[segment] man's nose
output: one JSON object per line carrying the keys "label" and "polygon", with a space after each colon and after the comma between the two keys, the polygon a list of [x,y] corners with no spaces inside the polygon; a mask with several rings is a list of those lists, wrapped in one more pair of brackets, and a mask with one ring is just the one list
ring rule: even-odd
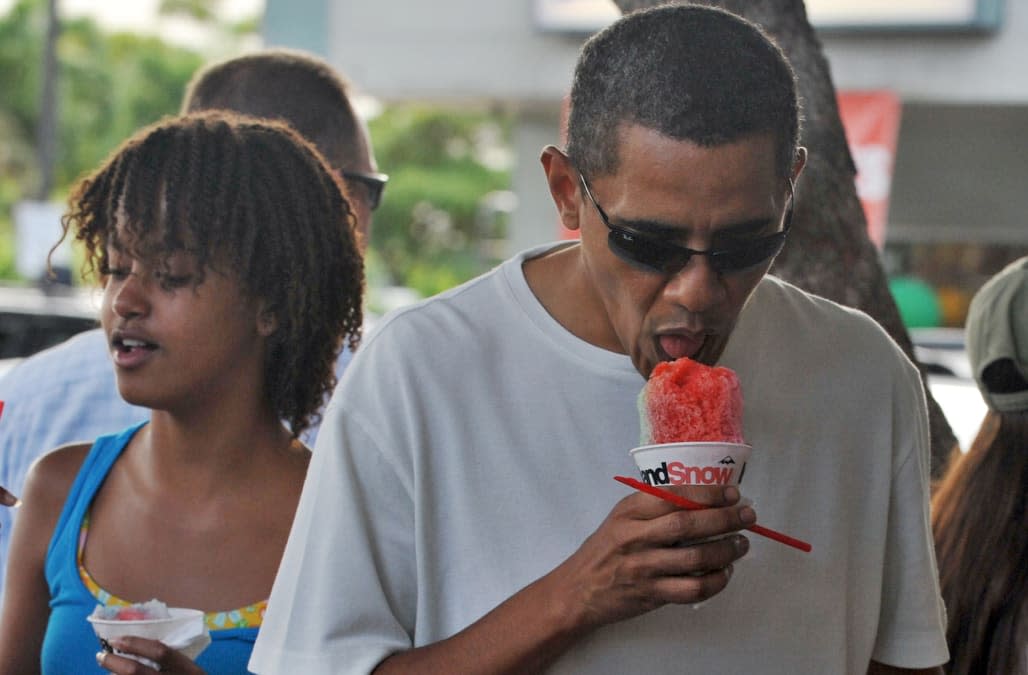
{"label": "man's nose", "polygon": [[664,289],[664,297],[693,313],[704,313],[724,301],[726,294],[723,278],[713,267],[708,257],[704,255],[693,255],[684,267],[668,279]]}

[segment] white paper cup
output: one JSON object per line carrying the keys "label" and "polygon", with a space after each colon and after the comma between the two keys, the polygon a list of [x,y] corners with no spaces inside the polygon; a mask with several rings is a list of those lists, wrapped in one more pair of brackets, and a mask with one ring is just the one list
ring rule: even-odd
{"label": "white paper cup", "polygon": [[[633,448],[630,452],[638,467],[642,481],[656,487],[665,487],[685,485],[740,485],[752,447],[746,444],[718,442],[680,442],[648,445]],[[719,535],[683,543],[682,545],[696,544],[721,539],[730,535]],[[692,609],[700,609],[706,602],[691,604]]]}
{"label": "white paper cup", "polygon": [[642,482],[658,487],[689,485],[738,485],[742,479],[746,464],[753,448],[746,444],[715,442],[681,442],[640,446],[629,451],[638,466]]}
{"label": "white paper cup", "polygon": [[125,620],[103,619],[92,616],[87,617],[101,643],[103,649],[152,665],[149,661],[110,648],[109,640],[117,637],[134,636],[161,641],[173,648],[183,652],[191,659],[195,659],[210,643],[210,637],[205,625],[203,610],[180,608],[169,608],[170,618],[157,619]]}

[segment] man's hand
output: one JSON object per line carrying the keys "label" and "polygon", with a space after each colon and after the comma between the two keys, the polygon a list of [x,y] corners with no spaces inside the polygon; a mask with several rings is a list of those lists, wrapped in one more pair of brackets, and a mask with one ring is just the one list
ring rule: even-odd
{"label": "man's hand", "polygon": [[[592,628],[637,616],[667,604],[689,604],[703,601],[725,589],[731,577],[733,563],[749,550],[748,538],[736,532],[757,521],[751,506],[739,504],[740,493],[735,486],[711,488],[672,488],[676,493],[712,507],[701,511],[683,510],[653,496],[637,493],[620,500],[601,525],[570,558],[550,575],[558,588],[570,589],[569,609],[578,620],[578,628]],[[707,540],[718,535],[728,535],[713,541]]]}

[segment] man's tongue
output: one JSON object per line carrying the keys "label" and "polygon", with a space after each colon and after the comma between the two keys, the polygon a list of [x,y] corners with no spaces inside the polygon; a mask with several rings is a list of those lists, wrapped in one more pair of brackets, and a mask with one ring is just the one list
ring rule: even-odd
{"label": "man's tongue", "polygon": [[661,348],[670,359],[674,360],[682,357],[691,356],[701,347],[703,341],[680,335],[662,335],[659,339]]}

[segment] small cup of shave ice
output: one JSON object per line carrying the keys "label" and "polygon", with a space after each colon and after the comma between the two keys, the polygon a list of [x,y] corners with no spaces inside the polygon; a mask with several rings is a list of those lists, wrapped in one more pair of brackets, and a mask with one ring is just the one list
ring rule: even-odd
{"label": "small cup of shave ice", "polygon": [[[652,486],[663,488],[688,485],[706,486],[723,485],[739,485],[752,449],[750,445],[730,442],[675,442],[640,446],[629,451],[638,467],[642,481]],[[730,535],[718,535],[710,537],[681,543],[682,546],[718,540]],[[706,602],[691,604],[692,609],[700,609]],[[750,500],[744,498],[744,502],[752,504]]]}
{"label": "small cup of shave ice", "polygon": [[725,442],[675,442],[645,445],[632,449],[630,453],[637,465],[643,482],[656,487],[664,487],[690,485],[704,486],[723,485],[740,485],[752,448],[748,444]]}
{"label": "small cup of shave ice", "polygon": [[157,665],[142,657],[121,652],[112,648],[108,641],[117,637],[135,636],[160,641],[184,654],[193,660],[210,644],[211,638],[204,622],[204,614],[201,610],[169,607],[157,600],[123,606],[97,606],[87,618],[99,639],[103,650],[138,661],[155,669]]}

